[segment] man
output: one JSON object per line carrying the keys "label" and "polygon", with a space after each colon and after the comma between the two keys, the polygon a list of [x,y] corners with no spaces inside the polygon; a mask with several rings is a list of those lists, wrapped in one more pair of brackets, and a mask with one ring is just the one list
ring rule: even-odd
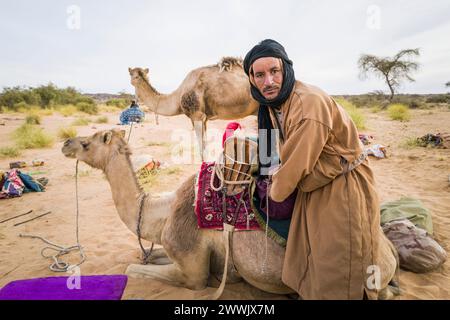
{"label": "man", "polygon": [[[379,288],[368,280],[372,270],[381,270],[381,277],[390,277],[395,270],[395,265],[388,265],[381,253],[389,245],[380,228],[379,205],[373,177],[355,126],[344,110],[329,96],[318,88],[296,80],[291,62],[282,46],[274,40],[264,40],[249,51],[244,60],[244,68],[250,80],[252,97],[260,103],[258,118],[260,153],[260,175],[273,175],[269,195],[272,200],[281,202],[298,189],[290,227],[282,275],[283,283],[296,290],[302,299],[350,299],[377,298]],[[279,154],[281,162],[279,166],[273,161],[266,161],[266,151],[275,160]],[[270,131],[278,130],[278,135],[271,136]],[[264,130],[269,130],[268,135],[263,135]]]}
{"label": "man", "polygon": [[133,100],[129,108],[123,111],[120,116],[120,123],[123,125],[129,124],[131,122],[140,122],[144,120],[145,115],[143,111],[141,111],[135,100]]}

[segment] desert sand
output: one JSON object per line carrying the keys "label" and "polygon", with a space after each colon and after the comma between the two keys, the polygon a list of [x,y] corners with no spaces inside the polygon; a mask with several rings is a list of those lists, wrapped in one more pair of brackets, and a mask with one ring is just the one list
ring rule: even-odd
{"label": "desert sand", "polygon": [[[42,167],[27,167],[21,171],[36,173],[35,177],[45,176],[50,180],[45,192],[25,194],[19,198],[0,200],[0,220],[31,210],[36,214],[52,211],[49,215],[16,227],[12,225],[25,219],[15,219],[0,225],[0,288],[13,280],[51,276],[70,275],[65,273],[55,273],[49,270],[50,260],[41,257],[40,252],[45,245],[38,240],[19,238],[20,233],[39,235],[59,244],[68,246],[76,244],[75,231],[75,160],[66,158],[61,154],[62,141],[57,141],[52,148],[27,150],[18,158],[0,159],[0,170],[9,170],[9,162],[20,160],[30,163],[34,159],[42,159],[46,164]],[[450,150],[418,147],[408,148],[403,147],[405,139],[448,130],[450,123],[450,109],[433,109],[429,110],[413,110],[411,122],[391,121],[384,112],[374,114],[364,110],[368,129],[361,132],[372,134],[375,138],[373,142],[388,146],[388,158],[379,160],[371,158],[371,165],[375,174],[381,202],[395,200],[404,195],[420,199],[431,212],[434,226],[434,237],[446,251],[450,251]],[[80,240],[88,259],[81,266],[81,275],[106,274],[123,274],[130,263],[139,263],[140,251],[136,237],[120,220],[113,203],[109,185],[101,172],[80,163],[79,188],[80,220]],[[189,119],[185,116],[159,117],[159,126],[149,114],[146,123],[133,127],[130,142],[134,156],[150,155],[174,170],[159,176],[148,189],[153,194],[172,191],[187,177],[198,170],[200,163],[174,164],[171,155],[176,147],[173,132],[177,129],[184,129],[185,135],[194,135]],[[426,274],[417,274],[401,270],[398,279],[403,293],[398,299],[450,299],[450,259],[441,268]],[[194,299],[214,291],[213,286],[199,292],[172,286],[155,280],[130,278],[122,299]],[[221,299],[287,299],[287,297],[263,292],[242,281],[237,284],[227,285]],[[0,147],[11,145],[10,133],[24,122],[24,114],[0,114],[0,120],[6,123],[0,127]],[[118,113],[105,114],[109,119],[109,124],[91,124],[77,128],[79,135],[90,135],[99,130],[114,128],[122,128],[128,131],[129,127],[115,125],[118,120]],[[47,132],[55,134],[60,127],[69,125],[77,116],[64,117],[56,114],[44,117],[41,125]],[[220,132],[225,128],[227,121],[209,121],[209,133]],[[254,130],[256,126],[255,117],[249,117],[240,121],[246,130]],[[66,259],[73,264],[78,261],[78,254],[70,254]],[[221,139],[210,139],[210,144],[220,145]]]}

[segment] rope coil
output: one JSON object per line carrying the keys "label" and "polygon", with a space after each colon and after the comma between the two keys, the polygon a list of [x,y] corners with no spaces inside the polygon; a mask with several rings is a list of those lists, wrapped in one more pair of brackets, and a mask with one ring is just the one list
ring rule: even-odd
{"label": "rope coil", "polygon": [[[79,161],[77,159],[76,164],[75,180],[76,208],[76,239],[77,243],[76,245],[67,247],[56,244],[40,236],[31,235],[23,234],[19,234],[20,237],[25,238],[39,239],[48,245],[41,250],[41,256],[46,259],[50,258],[54,261],[49,267],[50,270],[54,272],[67,272],[79,266],[86,261],[86,257],[83,248],[80,244],[79,237],[79,213],[78,190],[78,165]],[[77,250],[80,252],[80,262],[75,265],[69,265],[69,263],[60,260],[59,258],[64,255]],[[56,254],[45,254],[46,250],[56,251]]]}

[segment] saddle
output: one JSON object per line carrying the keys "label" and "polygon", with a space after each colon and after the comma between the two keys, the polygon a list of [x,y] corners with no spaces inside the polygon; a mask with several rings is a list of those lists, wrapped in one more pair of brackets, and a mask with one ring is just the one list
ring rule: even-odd
{"label": "saddle", "polygon": [[259,229],[259,226],[255,219],[255,215],[252,209],[252,202],[251,186],[254,181],[253,173],[255,173],[258,165],[257,156],[257,143],[251,139],[247,137],[232,136],[225,141],[224,146],[224,150],[217,161],[208,163],[204,162],[201,167],[197,180],[195,208],[199,227],[203,228],[223,230],[224,223],[232,225],[237,230],[252,230]]}

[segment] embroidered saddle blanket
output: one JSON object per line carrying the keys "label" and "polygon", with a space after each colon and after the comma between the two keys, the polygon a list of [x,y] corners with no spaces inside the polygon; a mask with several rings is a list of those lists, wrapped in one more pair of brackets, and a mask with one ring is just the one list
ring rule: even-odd
{"label": "embroidered saddle blanket", "polygon": [[[251,192],[248,187],[243,191],[235,195],[224,195],[222,191],[216,191],[212,189],[210,184],[211,178],[214,173],[213,169],[215,164],[214,162],[203,162],[197,178],[195,202],[195,211],[197,218],[199,228],[205,228],[210,229],[223,230],[224,216],[223,214],[225,206],[226,216],[226,223],[234,225],[236,231],[241,230],[256,230],[260,228],[255,216],[255,213],[252,208],[251,199]],[[214,176],[214,186],[219,184],[217,176]]]}

